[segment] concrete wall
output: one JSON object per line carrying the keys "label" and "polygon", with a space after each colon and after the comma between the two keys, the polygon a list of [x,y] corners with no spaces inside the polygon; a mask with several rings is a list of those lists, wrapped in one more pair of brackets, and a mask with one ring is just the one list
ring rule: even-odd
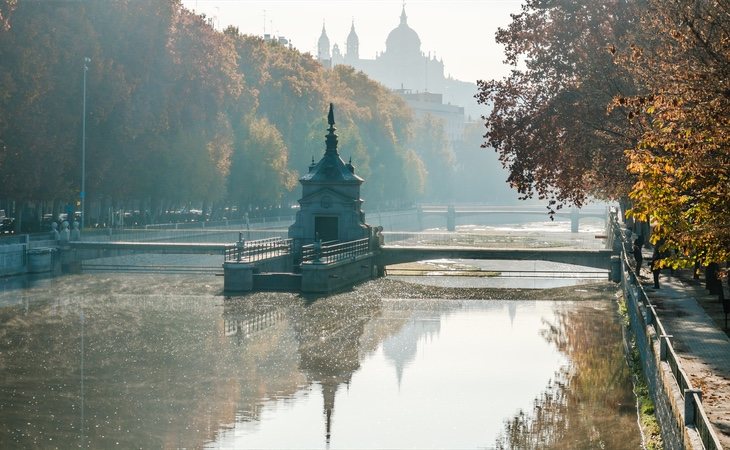
{"label": "concrete wall", "polygon": [[[291,273],[293,269],[293,259],[292,255],[285,255],[251,263],[241,262],[223,262],[224,278],[224,292],[231,293],[249,292],[259,287],[264,290],[277,290],[274,285],[276,281],[275,277],[271,279],[265,279],[266,273],[278,274],[286,272]],[[287,279],[286,282],[282,282],[282,290],[290,291],[293,281]]]}
{"label": "concrete wall", "polygon": [[0,276],[20,274],[26,273],[26,244],[9,244],[5,245],[0,245]]}
{"label": "concrete wall", "polygon": [[329,264],[315,263],[305,263],[301,265],[302,275],[302,282],[301,291],[307,293],[327,293],[336,291],[353,285],[359,282],[373,278],[375,259],[373,254],[359,256],[349,260]]}
{"label": "concrete wall", "polygon": [[269,258],[253,263],[255,267],[255,273],[274,272],[293,272],[293,255],[283,255],[281,256]]}
{"label": "concrete wall", "polygon": [[28,235],[20,235],[10,239],[10,243],[4,244],[0,244],[0,276],[21,275],[27,273],[42,273],[51,271],[58,255],[56,252],[58,244],[56,240],[30,240]]}
{"label": "concrete wall", "polygon": [[643,372],[649,388],[650,393],[655,405],[655,413],[660,426],[665,449],[669,450],[680,449],[704,449],[696,429],[684,425],[684,400],[672,373],[668,363],[660,359],[660,337],[656,335],[653,327],[646,323],[647,314],[646,309],[640,299],[639,288],[632,283],[627,271],[625,263],[622,268],[622,284],[632,331],[639,351]]}
{"label": "concrete wall", "polygon": [[253,289],[253,275],[255,268],[253,264],[237,262],[226,262],[223,264],[224,274],[224,292],[230,293],[249,292]]}

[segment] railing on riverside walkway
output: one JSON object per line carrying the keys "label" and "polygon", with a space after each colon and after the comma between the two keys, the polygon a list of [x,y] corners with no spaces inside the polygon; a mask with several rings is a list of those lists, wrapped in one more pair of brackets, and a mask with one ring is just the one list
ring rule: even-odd
{"label": "railing on riverside walkway", "polygon": [[[166,229],[160,228],[105,228],[85,229],[81,234],[81,240],[98,242],[107,241],[146,242],[231,242],[237,240],[241,232],[245,240],[254,240],[277,237],[286,238],[289,232],[286,228],[272,229],[243,229],[234,227],[228,228],[207,227],[205,228]],[[38,233],[0,236],[0,245],[29,242],[31,247],[40,242],[50,241],[55,239],[49,231]]]}
{"label": "railing on riverside walkway", "polygon": [[[667,362],[685,404],[684,411],[673,411],[675,418],[684,415],[686,425],[694,426],[700,437],[705,450],[719,450],[723,448],[711,425],[703,406],[701,396],[701,391],[693,388],[689,378],[683,368],[676,352],[672,345],[670,338],[657,314],[655,305],[652,304],[637,277],[633,265],[629,261],[625,238],[621,239],[622,255],[622,272],[624,295],[631,298],[635,304],[641,304],[644,308],[644,313],[637,314],[638,325],[644,329],[649,326],[653,327],[654,334],[659,340],[660,353],[659,360]],[[617,221],[611,223],[615,228],[613,232],[620,235]]]}
{"label": "railing on riverside walkway", "polygon": [[259,261],[270,258],[288,255],[292,253],[292,240],[276,237],[272,238],[251,241],[239,240],[236,246],[225,250],[225,262],[247,262],[247,263]]}
{"label": "railing on riverside walkway", "polygon": [[311,262],[328,264],[349,259],[352,259],[370,252],[369,238],[363,238],[363,239],[345,242],[339,242],[335,241],[329,242],[310,244],[302,247],[302,262]]}

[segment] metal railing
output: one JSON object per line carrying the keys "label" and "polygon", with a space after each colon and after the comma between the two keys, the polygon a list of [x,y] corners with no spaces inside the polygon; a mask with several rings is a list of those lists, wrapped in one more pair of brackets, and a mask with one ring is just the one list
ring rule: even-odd
{"label": "metal railing", "polygon": [[349,259],[353,259],[359,256],[368,254],[370,252],[369,237],[357,240],[340,243],[336,241],[310,244],[302,247],[302,262],[329,264]]}
{"label": "metal railing", "polygon": [[278,237],[263,239],[252,241],[239,240],[234,247],[226,249],[224,258],[225,262],[243,262],[250,263],[276,257],[288,255],[292,253],[292,239],[285,239]]}
{"label": "metal railing", "polygon": [[[646,328],[651,326],[659,340],[660,352],[659,359],[666,362],[670,368],[677,386],[685,404],[685,409],[683,413],[685,420],[685,425],[691,425],[695,427],[706,450],[723,450],[705,411],[701,399],[701,391],[694,389],[688,375],[681,366],[681,362],[671,342],[672,336],[667,333],[657,314],[655,306],[651,302],[637,277],[634,269],[629,261],[626,240],[621,238],[622,256],[622,272],[624,279],[624,283],[630,283],[632,289],[625,285],[624,292],[642,304],[644,314],[639,314],[640,325]],[[620,235],[617,222],[612,222],[613,232]],[[682,417],[682,412],[674,411],[675,417]]]}
{"label": "metal railing", "polygon": [[197,221],[177,222],[150,224],[142,225],[146,229],[172,229],[215,228],[222,228],[231,227],[242,228],[267,226],[272,226],[284,223],[288,225],[294,222],[295,218],[295,214],[283,214],[285,215],[271,216],[252,217],[248,219],[226,219],[214,221]]}

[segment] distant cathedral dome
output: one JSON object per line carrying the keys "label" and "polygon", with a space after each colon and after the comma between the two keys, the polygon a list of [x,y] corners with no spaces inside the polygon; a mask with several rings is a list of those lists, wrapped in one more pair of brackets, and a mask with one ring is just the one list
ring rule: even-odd
{"label": "distant cathedral dome", "polygon": [[421,42],[417,33],[407,25],[407,17],[405,11],[405,7],[404,5],[400,18],[400,22],[399,26],[392,30],[389,34],[386,40],[386,53],[399,55],[412,54],[420,55]]}

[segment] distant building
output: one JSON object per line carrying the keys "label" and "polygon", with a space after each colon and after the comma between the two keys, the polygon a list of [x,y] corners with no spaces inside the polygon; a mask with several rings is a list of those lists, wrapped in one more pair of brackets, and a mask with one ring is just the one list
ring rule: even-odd
{"label": "distant building", "polygon": [[442,94],[423,92],[414,93],[408,90],[400,89],[396,89],[394,92],[404,99],[414,112],[419,118],[428,114],[443,121],[444,131],[449,142],[453,144],[461,142],[463,139],[465,124],[463,107],[449,104],[443,104],[442,98]]}
{"label": "distant building", "polygon": [[281,36],[277,36],[269,34],[264,34],[263,37],[265,42],[273,42],[291,49],[293,48],[291,43],[289,39],[285,37]]}
{"label": "distant building", "polygon": [[[450,136],[457,137],[453,134],[463,129],[464,113],[477,118],[481,113],[474,97],[477,88],[475,83],[460,81],[444,75],[444,62],[434,54],[421,52],[421,41],[417,33],[408,25],[406,11],[403,5],[399,25],[387,35],[385,51],[376,54],[375,59],[360,58],[359,41],[353,20],[346,42],[344,55],[342,56],[339,45],[335,43],[330,54],[329,40],[324,25],[319,40],[318,60],[327,67],[343,64],[352,66],[400,94],[418,114],[429,112],[433,115],[447,120]],[[455,125],[456,117],[461,112],[461,126]],[[438,97],[429,95],[435,93]]]}

